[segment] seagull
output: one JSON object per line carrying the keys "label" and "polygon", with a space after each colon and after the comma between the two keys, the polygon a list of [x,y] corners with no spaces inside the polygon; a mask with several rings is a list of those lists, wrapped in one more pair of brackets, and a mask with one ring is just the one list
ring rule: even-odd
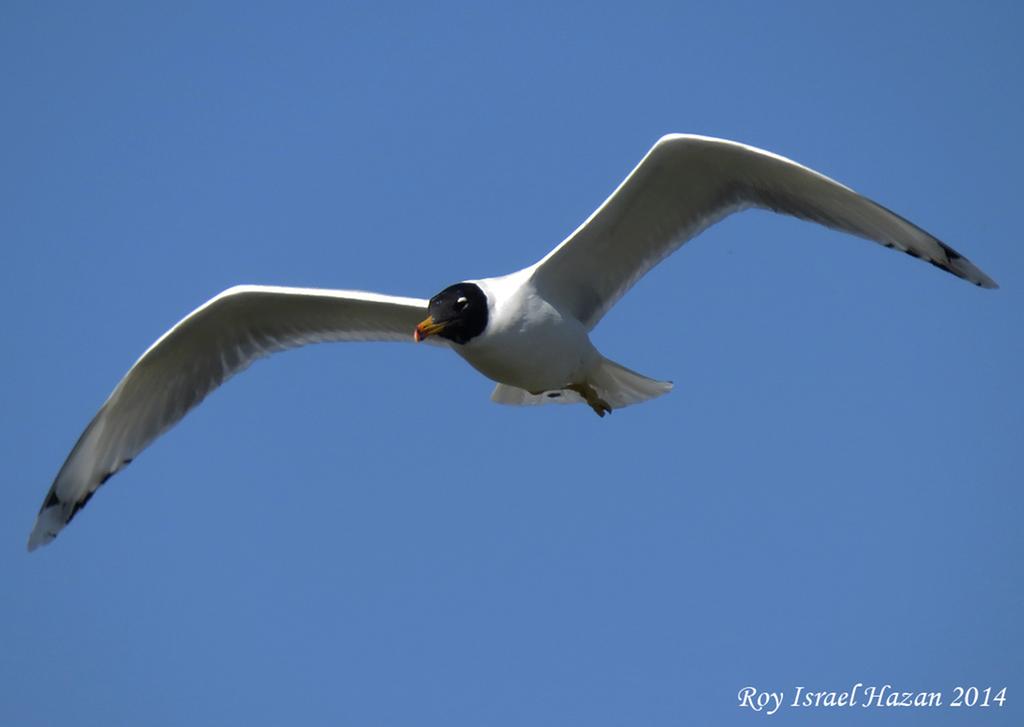
{"label": "seagull", "polygon": [[604,203],[566,239],[535,264],[508,275],[460,282],[446,288],[428,300],[355,291],[243,285],[229,288],[194,310],[152,344],[126,373],[78,439],[47,493],[28,541],[29,552],[52,541],[107,480],[229,378],[268,354],[313,343],[349,341],[420,341],[449,347],[495,384],[491,399],[502,404],[586,403],[598,416],[666,394],[673,384],[648,378],[602,356],[588,335],[608,311],[644,274],[690,239],[728,215],[749,208],[761,208],[822,224],[906,253],[983,288],[998,288],[993,280],[958,252],[907,220],[824,175],[774,153],[732,141],[696,135],[674,134],[662,137]]}

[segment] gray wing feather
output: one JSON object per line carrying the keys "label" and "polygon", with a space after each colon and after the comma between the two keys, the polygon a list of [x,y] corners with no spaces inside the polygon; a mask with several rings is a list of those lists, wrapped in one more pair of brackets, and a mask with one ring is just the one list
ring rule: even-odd
{"label": "gray wing feather", "polygon": [[925,231],[887,209],[831,179],[783,157],[731,141],[691,135],[671,135],[662,138],[615,191],[577,230],[534,267],[533,280],[540,290],[572,311],[588,328],[592,328],[625,292],[646,272],[694,236],[731,213],[755,206],[801,218],[878,242],[924,260],[984,288],[996,288],[996,283],[967,259]]}
{"label": "gray wing feather", "polygon": [[27,545],[30,551],[51,541],[103,483],[225,381],[260,358],[279,351],[318,342],[353,341],[412,341],[413,327],[427,315],[427,301],[359,292],[256,286],[239,286],[225,291],[195,310],[158,339],[128,371],[82,434],[58,474],[44,501]]}

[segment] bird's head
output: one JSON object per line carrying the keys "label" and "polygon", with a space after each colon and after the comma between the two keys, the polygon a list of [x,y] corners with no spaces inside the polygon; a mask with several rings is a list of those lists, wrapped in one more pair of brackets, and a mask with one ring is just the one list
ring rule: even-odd
{"label": "bird's head", "polygon": [[483,332],[488,322],[488,303],[486,295],[480,287],[474,283],[463,282],[448,287],[430,299],[428,308],[429,316],[417,325],[414,332],[414,339],[419,342],[431,336],[436,335],[461,345],[466,343]]}

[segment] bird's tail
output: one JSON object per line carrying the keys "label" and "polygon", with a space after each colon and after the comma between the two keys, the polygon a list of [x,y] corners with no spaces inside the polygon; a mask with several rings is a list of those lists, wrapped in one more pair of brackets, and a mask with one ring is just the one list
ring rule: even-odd
{"label": "bird's tail", "polygon": [[[602,358],[601,362],[591,376],[588,382],[596,392],[613,410],[652,399],[669,392],[674,387],[671,382],[655,380],[641,375],[606,358]],[[552,403],[583,403],[584,399],[578,392],[569,389],[532,394],[522,389],[498,383],[491,396],[493,402],[509,405],[536,405]]]}
{"label": "bird's tail", "polygon": [[673,387],[672,382],[656,380],[639,374],[604,357],[601,363],[591,376],[589,382],[601,398],[610,405],[613,410],[652,399],[668,393]]}

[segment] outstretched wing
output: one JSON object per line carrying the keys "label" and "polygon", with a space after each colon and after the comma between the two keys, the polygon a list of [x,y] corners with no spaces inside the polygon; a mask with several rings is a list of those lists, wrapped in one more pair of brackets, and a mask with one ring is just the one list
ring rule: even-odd
{"label": "outstretched wing", "polygon": [[428,301],[359,292],[259,286],[238,286],[225,291],[196,309],[156,341],[128,371],[82,434],[58,474],[45,499],[27,544],[30,551],[53,540],[103,483],[204,399],[207,394],[262,356],[311,343],[342,341],[411,341],[415,325],[427,315]]}
{"label": "outstretched wing", "polygon": [[592,328],[625,292],[650,269],[691,238],[729,214],[754,206],[816,222],[863,237],[922,259],[984,288],[996,288],[995,282],[963,256],[922,229],[885,208],[821,174],[775,154],[730,141],[691,135],[671,135],[661,138],[611,196],[573,233],[535,266],[533,280],[543,295],[572,311],[588,328]]}

